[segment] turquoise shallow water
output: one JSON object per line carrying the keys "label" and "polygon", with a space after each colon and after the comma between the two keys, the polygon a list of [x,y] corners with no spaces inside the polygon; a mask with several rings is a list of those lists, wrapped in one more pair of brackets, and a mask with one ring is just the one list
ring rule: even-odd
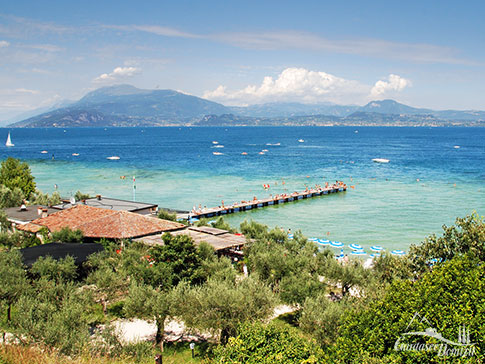
{"label": "turquoise shallow water", "polygon": [[[195,205],[217,206],[224,200],[226,204],[255,197],[261,198],[273,193],[290,192],[337,179],[355,187],[347,192],[226,216],[227,221],[236,226],[245,219],[253,219],[269,225],[302,230],[305,235],[339,240],[347,244],[358,243],[366,247],[379,244],[389,249],[406,249],[411,243],[418,243],[431,233],[440,233],[442,224],[452,224],[457,216],[464,216],[476,210],[483,215],[485,208],[485,129],[459,128],[347,128],[289,127],[283,128],[163,128],[77,129],[12,129],[13,148],[0,147],[1,158],[12,156],[28,161],[40,189],[51,194],[56,183],[62,195],[68,196],[78,191],[129,199],[133,198],[132,175],[136,176],[136,200],[157,203],[161,206],[189,210]],[[371,158],[388,158],[389,164],[373,163]],[[120,160],[110,161],[105,158],[114,155],[120,156]],[[262,184],[271,184],[269,193],[263,189]],[[214,148],[213,140],[225,148]],[[269,150],[264,156],[257,153],[263,149]],[[6,139],[7,129],[0,132]],[[224,155],[212,155],[217,151]]]}

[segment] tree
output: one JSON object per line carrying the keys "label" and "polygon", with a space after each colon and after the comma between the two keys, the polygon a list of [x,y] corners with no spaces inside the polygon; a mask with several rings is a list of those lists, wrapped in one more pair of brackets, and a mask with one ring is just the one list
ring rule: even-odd
{"label": "tree", "polygon": [[[476,342],[476,356],[461,362],[479,362],[485,358],[485,304],[485,264],[470,254],[458,256],[438,266],[415,282],[408,280],[395,280],[389,287],[384,298],[374,302],[365,310],[352,310],[346,316],[332,351],[336,362],[361,362],[359,355],[366,353],[370,356],[383,358],[387,357],[394,358],[396,362],[415,363],[440,363],[443,359],[434,352],[395,351],[394,347],[397,339],[405,332],[415,313],[425,316],[428,322],[422,323],[418,320],[419,327],[414,331],[423,331],[431,325],[445,338],[457,338],[461,326],[465,325],[469,331],[472,342]],[[424,342],[434,342],[430,339]]]}
{"label": "tree", "polygon": [[9,323],[11,319],[11,306],[28,290],[29,286],[20,251],[14,250],[12,251],[0,251],[0,300],[7,305],[7,323]]}
{"label": "tree", "polygon": [[107,311],[107,306],[110,301],[122,293],[124,293],[128,290],[129,282],[128,277],[120,272],[114,271],[107,263],[91,272],[86,279],[86,284],[93,284],[95,287],[95,296],[102,304],[104,315]]}
{"label": "tree", "polygon": [[465,254],[469,252],[476,256],[480,261],[485,261],[485,223],[482,216],[480,218],[476,212],[464,218],[457,218],[455,225],[448,227],[443,225],[443,234],[440,238],[433,235],[427,237],[423,243],[419,245],[412,245],[408,255],[410,258],[413,269],[419,274],[430,270],[432,266],[451,259],[456,256]]}
{"label": "tree", "polygon": [[362,288],[365,284],[369,282],[371,272],[362,267],[362,263],[358,260],[352,260],[346,264],[342,264],[333,258],[329,258],[325,268],[325,277],[327,278],[335,284],[341,286],[341,291],[342,297],[347,296],[352,288],[358,286]]}
{"label": "tree", "polygon": [[173,236],[166,232],[162,237],[164,244],[163,246],[157,246],[150,249],[149,253],[156,265],[163,263],[170,268],[172,277],[171,278],[172,285],[175,286],[183,280],[186,280],[192,284],[197,284],[202,283],[203,279],[201,268],[202,261],[198,254],[197,249],[194,244],[192,239],[187,235],[181,235]]}
{"label": "tree", "polygon": [[77,229],[78,230],[73,230],[68,227],[63,227],[63,228],[57,231],[53,231],[51,234],[51,239],[53,242],[74,243],[82,243],[84,238],[84,236],[81,230]]}
{"label": "tree", "polygon": [[130,287],[128,297],[125,302],[123,309],[128,317],[138,317],[150,319],[155,319],[157,328],[156,339],[157,344],[161,344],[163,349],[163,339],[165,320],[172,313],[171,306],[171,297],[170,293],[164,292],[153,288],[147,285],[132,283]]}
{"label": "tree", "polygon": [[350,302],[346,299],[338,301],[331,301],[325,293],[321,293],[317,296],[307,298],[303,306],[298,322],[301,329],[306,333],[315,338],[320,345],[325,346],[331,345],[339,335],[339,329],[344,316],[352,306]]}
{"label": "tree", "polygon": [[53,259],[50,255],[46,257],[39,257],[34,263],[31,268],[30,271],[39,278],[45,278],[57,282],[66,282],[73,281],[77,276],[77,267],[74,258],[71,256],[66,256],[65,258],[57,260]]}
{"label": "tree", "polygon": [[74,196],[76,201],[81,201],[87,199],[89,199],[91,196],[89,194],[83,193],[82,192],[78,190],[75,194]]}
{"label": "tree", "polygon": [[238,335],[229,339],[228,344],[215,348],[215,363],[224,364],[240,363],[251,364],[262,364],[315,363],[324,363],[328,362],[325,354],[315,343],[301,336],[296,329],[279,326],[275,324],[264,325],[260,323],[245,323],[238,327]]}
{"label": "tree", "polygon": [[72,283],[56,282],[44,277],[33,282],[33,289],[27,294],[22,295],[15,306],[17,312],[12,318],[12,326],[19,337],[26,343],[37,343],[41,342],[49,347],[54,347],[59,349],[62,354],[77,354],[84,348],[88,341],[89,335],[89,328],[87,316],[84,312],[90,303],[87,295]]}
{"label": "tree", "polygon": [[272,312],[275,303],[275,299],[270,289],[259,281],[250,277],[235,282],[216,280],[210,280],[202,286],[191,287],[187,285],[180,285],[175,292],[174,304],[177,316],[183,319],[187,326],[204,330],[210,330],[219,334],[221,343],[226,343],[228,338],[236,334],[236,328],[244,322],[260,321],[267,318]]}
{"label": "tree", "polygon": [[6,211],[0,210],[0,232],[2,233],[6,233],[10,231],[11,227],[11,223],[8,219],[8,217],[5,212]]}
{"label": "tree", "polygon": [[12,190],[17,187],[21,190],[25,198],[29,198],[30,194],[35,191],[35,186],[34,178],[31,173],[30,168],[27,163],[23,162],[11,157],[9,157],[1,163],[0,174],[0,183]]}
{"label": "tree", "polygon": [[11,189],[3,185],[0,185],[0,208],[19,207],[22,203],[24,199],[24,195],[22,191],[17,187]]}
{"label": "tree", "polygon": [[53,192],[51,196],[50,197],[47,193],[45,194],[38,190],[36,190],[31,196],[30,200],[30,204],[33,205],[53,206],[61,203],[61,197],[58,191]]}
{"label": "tree", "polygon": [[382,255],[374,259],[373,271],[376,273],[377,278],[380,282],[385,284],[390,283],[396,279],[408,279],[412,277],[412,272],[410,262],[406,257],[402,257],[394,256],[390,254],[382,254]]}

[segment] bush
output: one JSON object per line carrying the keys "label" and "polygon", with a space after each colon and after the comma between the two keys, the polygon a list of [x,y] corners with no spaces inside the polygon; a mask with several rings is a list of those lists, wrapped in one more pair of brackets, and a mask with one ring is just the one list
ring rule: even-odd
{"label": "bush", "polygon": [[52,238],[50,239],[54,242],[73,243],[82,243],[84,238],[82,231],[78,229],[79,230],[72,230],[68,227],[65,227],[61,229],[62,230],[52,232],[51,234]]}
{"label": "bush", "polygon": [[[463,257],[457,257],[441,265],[416,282],[397,280],[391,284],[385,297],[362,311],[355,311],[348,314],[334,347],[335,360],[346,362],[359,361],[358,354],[367,352],[372,357],[389,357],[397,358],[399,362],[414,363],[437,363],[443,361],[435,352],[425,352],[395,351],[394,346],[401,333],[409,331],[408,326],[416,312],[425,317],[438,332],[446,338],[457,338],[460,327],[464,324],[469,329],[472,342],[476,342],[477,354],[476,358],[469,358],[472,362],[476,359],[483,360],[485,356],[485,304],[485,271],[483,263],[468,255]],[[415,331],[423,331],[431,325],[418,322],[420,329]]]}
{"label": "bush", "polygon": [[171,221],[177,221],[177,218],[176,213],[172,213],[167,210],[161,209],[158,212],[158,218]]}
{"label": "bush", "polygon": [[246,323],[238,328],[238,337],[230,338],[226,346],[221,346],[215,349],[215,357],[214,362],[221,364],[243,363],[248,364],[277,364],[300,363],[323,363],[327,362],[323,351],[314,343],[304,338],[294,329],[278,326],[274,324],[264,325],[259,323],[253,324]]}

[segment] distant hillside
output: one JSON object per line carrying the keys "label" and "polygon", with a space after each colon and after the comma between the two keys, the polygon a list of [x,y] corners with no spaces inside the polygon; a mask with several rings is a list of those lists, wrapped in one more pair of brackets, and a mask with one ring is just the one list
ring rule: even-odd
{"label": "distant hillside", "polygon": [[185,124],[195,121],[208,114],[221,114],[228,113],[229,109],[220,104],[196,97],[184,94],[171,90],[142,90],[129,85],[114,86],[102,88],[89,93],[80,100],[68,106],[41,114],[11,125],[15,127],[47,127],[92,126],[155,126]]}
{"label": "distant hillside", "polygon": [[170,90],[142,90],[127,84],[97,89],[87,94],[81,99],[41,113],[10,125],[12,127],[98,127],[115,126],[124,127],[147,126],[188,125],[210,126],[243,125],[375,125],[442,126],[446,125],[479,126],[485,125],[485,111],[465,111],[447,110],[437,111],[429,109],[416,108],[390,100],[373,101],[363,106],[349,105],[338,105],[330,103],[309,104],[293,103],[272,103],[252,105],[245,107],[229,107],[197,97]]}

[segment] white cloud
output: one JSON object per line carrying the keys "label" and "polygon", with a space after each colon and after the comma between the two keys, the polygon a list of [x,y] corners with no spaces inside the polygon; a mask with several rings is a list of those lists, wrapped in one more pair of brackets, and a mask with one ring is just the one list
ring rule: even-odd
{"label": "white cloud", "polygon": [[401,91],[405,88],[411,86],[411,81],[394,74],[390,74],[387,81],[380,80],[376,82],[370,93],[371,97],[381,97],[386,95],[395,93]]}
{"label": "white cloud", "polygon": [[102,74],[94,79],[93,82],[98,83],[109,83],[118,81],[123,79],[128,78],[140,73],[142,69],[135,67],[117,67],[110,73],[106,73]]}
{"label": "white cloud", "polygon": [[480,63],[460,57],[458,49],[439,45],[420,43],[409,43],[370,38],[329,39],[318,34],[295,30],[284,30],[260,32],[235,32],[200,34],[186,32],[173,28],[154,25],[104,25],[103,28],[130,32],[139,31],[166,37],[173,37],[191,39],[201,39],[230,45],[246,49],[268,50],[291,49],[299,49],[332,53],[357,55],[361,56],[404,60],[419,63],[430,63],[476,65]]}
{"label": "white cloud", "polygon": [[9,46],[11,44],[8,41],[2,40],[0,42],[0,48],[5,48]]}
{"label": "white cloud", "polygon": [[363,84],[358,81],[346,79],[321,71],[313,71],[302,68],[286,68],[276,78],[265,76],[260,85],[250,85],[238,90],[230,90],[225,86],[221,85],[212,91],[206,91],[202,97],[231,105],[244,105],[271,102],[290,102],[313,103],[332,102],[340,104],[364,104],[370,99],[390,93],[394,94],[411,85],[410,81],[397,75],[391,74],[387,81],[378,81],[374,86]]}
{"label": "white cloud", "polygon": [[260,86],[250,85],[240,90],[232,91],[228,91],[226,87],[221,85],[213,91],[208,91],[204,93],[204,97],[210,99],[228,103],[235,105],[240,105],[280,101],[291,101],[307,103],[316,103],[328,101],[339,103],[348,103],[359,102],[365,97],[369,90],[368,86],[362,84],[357,81],[344,79],[325,72],[312,71],[302,68],[287,68],[280,73],[276,79],[269,76],[265,76]]}
{"label": "white cloud", "polygon": [[17,93],[34,94],[38,94],[38,91],[29,89],[22,88],[19,88],[15,89],[16,94]]}

